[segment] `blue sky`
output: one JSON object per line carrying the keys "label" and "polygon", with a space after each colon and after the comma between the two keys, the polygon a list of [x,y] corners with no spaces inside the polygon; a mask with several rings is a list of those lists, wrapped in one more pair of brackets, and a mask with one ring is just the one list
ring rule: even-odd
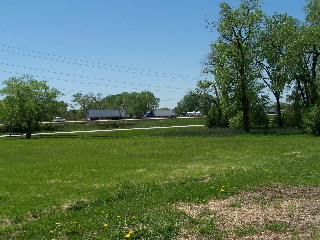
{"label": "blue sky", "polygon": [[[210,51],[209,44],[217,39],[217,34],[208,30],[205,26],[205,19],[218,20],[221,0],[65,0],[1,0],[0,17],[0,88],[3,88],[2,81],[10,77],[25,74],[33,75],[36,80],[46,80],[50,86],[58,89],[66,95],[62,99],[70,104],[71,96],[76,93],[101,93],[105,96],[127,92],[152,91],[160,100],[160,107],[174,108],[187,92],[195,88],[198,80],[209,78],[201,75],[202,61]],[[288,12],[293,17],[303,20],[304,16],[303,8],[305,4],[305,0],[264,0],[263,9],[267,14]],[[236,8],[241,0],[225,0]]]}

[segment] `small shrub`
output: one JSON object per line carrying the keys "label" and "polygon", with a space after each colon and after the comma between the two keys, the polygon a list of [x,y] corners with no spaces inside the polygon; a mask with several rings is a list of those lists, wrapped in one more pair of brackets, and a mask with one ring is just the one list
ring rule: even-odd
{"label": "small shrub", "polygon": [[217,107],[212,107],[208,112],[206,115],[206,126],[209,128],[216,128],[220,127],[221,128],[228,127],[228,121],[223,115],[221,111],[219,114],[219,111]]}
{"label": "small shrub", "polygon": [[206,119],[206,126],[209,128],[214,128],[219,127],[219,120],[217,110],[214,106],[213,109],[212,107],[208,113],[207,112]]}
{"label": "small shrub", "polygon": [[300,108],[294,109],[296,108],[288,108],[283,111],[282,116],[284,123],[285,126],[297,128],[301,128],[302,126],[301,127],[302,118],[302,114]]}
{"label": "small shrub", "polygon": [[46,131],[56,131],[64,129],[62,128],[64,127],[60,124],[47,123],[43,123],[41,126],[41,130]]}
{"label": "small shrub", "polygon": [[314,106],[312,106],[305,114],[303,118],[303,127],[307,132],[317,136],[320,135],[320,106],[316,105]]}
{"label": "small shrub", "polygon": [[242,114],[240,111],[236,116],[231,118],[229,124],[230,122],[230,128],[233,129],[242,129],[243,127],[243,119]]}
{"label": "small shrub", "polygon": [[3,132],[6,133],[25,133],[26,131],[26,124],[22,123],[8,123],[3,125]]}

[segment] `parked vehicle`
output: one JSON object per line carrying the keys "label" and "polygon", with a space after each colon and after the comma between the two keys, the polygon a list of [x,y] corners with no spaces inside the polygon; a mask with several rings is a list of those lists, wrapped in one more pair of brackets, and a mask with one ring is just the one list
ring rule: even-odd
{"label": "parked vehicle", "polygon": [[142,117],[140,116],[134,116],[133,119],[142,119]]}
{"label": "parked vehicle", "polygon": [[175,111],[173,110],[152,110],[154,111],[149,111],[143,116],[148,117],[168,117],[172,118],[176,117],[175,115]]}
{"label": "parked vehicle", "polygon": [[53,121],[56,122],[64,122],[67,121],[63,118],[59,117],[55,117]]}
{"label": "parked vehicle", "polygon": [[90,120],[107,119],[123,119],[128,118],[126,111],[117,109],[107,109],[103,110],[88,110],[87,114],[87,118]]}
{"label": "parked vehicle", "polygon": [[199,111],[193,111],[192,112],[188,112],[187,111],[186,116],[202,116],[202,113]]}

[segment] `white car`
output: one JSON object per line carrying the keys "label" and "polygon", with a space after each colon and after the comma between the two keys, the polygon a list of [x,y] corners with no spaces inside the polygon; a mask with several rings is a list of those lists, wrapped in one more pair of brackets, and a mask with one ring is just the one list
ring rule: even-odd
{"label": "white car", "polygon": [[66,120],[60,117],[55,117],[54,120],[54,122],[65,122]]}

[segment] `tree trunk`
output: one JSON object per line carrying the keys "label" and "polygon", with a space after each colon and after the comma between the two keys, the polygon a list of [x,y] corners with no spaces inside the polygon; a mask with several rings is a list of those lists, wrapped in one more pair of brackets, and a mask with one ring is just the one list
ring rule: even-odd
{"label": "tree trunk", "polygon": [[31,139],[32,135],[32,133],[28,131],[27,131],[26,135],[26,139]]}
{"label": "tree trunk", "polygon": [[317,74],[317,70],[318,60],[320,53],[319,54],[315,48],[312,62],[311,74],[310,91],[310,104],[313,105],[318,101],[318,90],[316,80]]}
{"label": "tree trunk", "polygon": [[250,128],[249,111],[249,107],[247,93],[245,84],[243,79],[242,78],[241,89],[242,93],[241,94],[242,110],[243,114],[243,130],[245,133],[249,133],[250,132]]}
{"label": "tree trunk", "polygon": [[275,98],[276,97],[277,113],[278,120],[277,118],[278,123],[278,127],[283,128],[284,126],[284,125],[281,112],[281,108],[279,94],[276,94]]}
{"label": "tree trunk", "polygon": [[27,139],[31,139],[32,135],[32,123],[31,122],[27,122],[26,138]]}

